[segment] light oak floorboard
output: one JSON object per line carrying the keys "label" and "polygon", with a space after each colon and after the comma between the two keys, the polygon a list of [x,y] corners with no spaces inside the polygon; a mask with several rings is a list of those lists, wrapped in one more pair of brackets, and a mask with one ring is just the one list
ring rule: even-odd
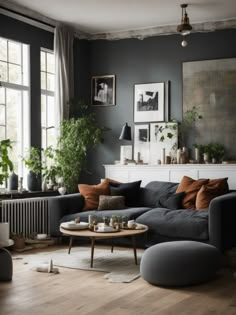
{"label": "light oak floorboard", "polygon": [[[204,284],[189,287],[179,288],[166,288],[154,286],[149,284],[141,278],[128,284],[120,283],[110,283],[103,277],[103,273],[99,272],[76,270],[64,268],[59,268],[61,273],[57,275],[37,272],[30,269],[29,265],[23,264],[23,260],[13,260],[14,267],[13,282],[0,282],[0,315],[58,315],[62,314],[71,315],[77,314],[82,315],[104,315],[108,314],[117,315],[147,315],[151,314],[166,315],[225,315],[236,315],[236,279],[232,277],[234,270],[226,268],[220,271],[216,279]],[[51,251],[67,247],[63,246],[53,246],[46,250]],[[76,250],[75,246],[72,250]],[[32,254],[32,250],[28,253]]]}

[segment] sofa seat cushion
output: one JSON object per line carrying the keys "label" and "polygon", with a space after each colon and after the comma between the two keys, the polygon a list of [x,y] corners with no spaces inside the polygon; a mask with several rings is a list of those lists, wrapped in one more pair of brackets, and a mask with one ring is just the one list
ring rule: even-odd
{"label": "sofa seat cushion", "polygon": [[128,208],[121,210],[102,210],[104,211],[93,210],[84,212],[80,212],[68,215],[63,216],[60,221],[60,223],[65,222],[67,222],[73,220],[79,216],[81,221],[84,222],[88,222],[88,216],[91,214],[96,215],[99,221],[101,222],[103,221],[103,217],[107,216],[110,217],[113,215],[122,216],[126,216],[128,220],[134,220],[139,216],[150,210],[150,208],[146,207],[138,207],[136,208]]}
{"label": "sofa seat cushion", "polygon": [[163,208],[155,208],[145,213],[137,218],[137,222],[148,226],[150,231],[161,235],[175,238],[179,238],[195,240],[208,240],[209,236],[208,231],[208,211],[206,210],[199,211],[186,209],[176,210],[171,210]]}

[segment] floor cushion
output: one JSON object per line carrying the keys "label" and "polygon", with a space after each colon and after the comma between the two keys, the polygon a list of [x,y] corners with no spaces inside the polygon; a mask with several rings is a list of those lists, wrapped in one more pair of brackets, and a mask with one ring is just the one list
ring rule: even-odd
{"label": "floor cushion", "polygon": [[152,284],[163,286],[181,286],[197,284],[212,279],[216,275],[216,271],[220,268],[220,252],[214,246],[194,241],[175,241],[171,242],[161,243],[148,248],[143,254],[140,265],[140,272],[143,279]]}

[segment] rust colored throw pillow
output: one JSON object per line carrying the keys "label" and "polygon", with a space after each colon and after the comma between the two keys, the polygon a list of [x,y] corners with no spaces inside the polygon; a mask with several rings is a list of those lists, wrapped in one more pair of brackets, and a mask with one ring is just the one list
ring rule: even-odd
{"label": "rust colored throw pillow", "polygon": [[117,210],[124,209],[126,208],[125,203],[125,197],[123,196],[112,196],[100,195],[99,197],[99,201],[98,210]]}
{"label": "rust colored throw pillow", "polygon": [[209,180],[208,184],[202,186],[198,193],[197,192],[196,203],[196,209],[199,210],[203,210],[208,208],[210,203],[212,199],[216,197],[224,194],[228,192],[228,181],[227,183],[228,178],[222,178],[218,179],[215,179]]}
{"label": "rust colored throw pillow", "polygon": [[99,200],[99,196],[102,195],[110,195],[109,183],[109,179],[105,179],[103,182],[97,185],[93,185],[81,184],[78,185],[79,192],[83,195],[85,200],[85,204],[83,210],[83,211],[90,210],[94,210],[98,208]]}
{"label": "rust colored throw pillow", "polygon": [[195,209],[195,203],[198,191],[199,191],[201,187],[209,182],[209,179],[201,179],[195,180],[187,176],[184,176],[181,181],[177,188],[176,193],[185,192],[185,196],[183,199],[183,208],[186,209]]}

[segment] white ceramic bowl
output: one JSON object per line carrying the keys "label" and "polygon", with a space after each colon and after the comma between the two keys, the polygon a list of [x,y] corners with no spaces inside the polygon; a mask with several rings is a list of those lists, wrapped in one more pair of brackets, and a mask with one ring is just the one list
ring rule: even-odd
{"label": "white ceramic bowl", "polygon": [[42,240],[42,239],[46,239],[47,238],[47,234],[37,234],[37,239]]}

